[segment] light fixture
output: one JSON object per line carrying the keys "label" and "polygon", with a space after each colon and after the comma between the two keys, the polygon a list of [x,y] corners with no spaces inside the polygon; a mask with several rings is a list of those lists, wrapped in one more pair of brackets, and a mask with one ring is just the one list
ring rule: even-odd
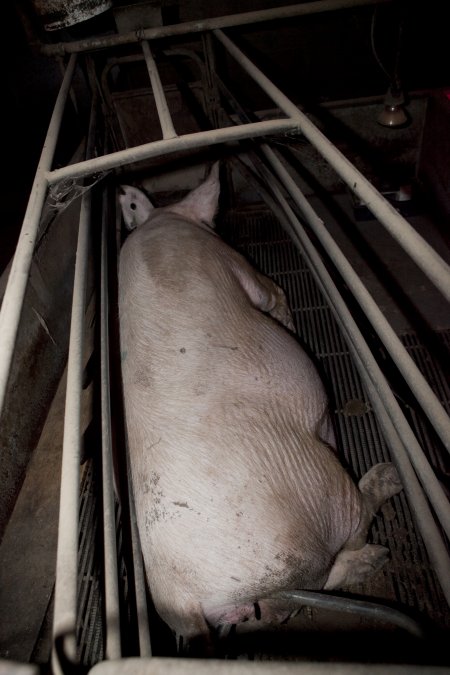
{"label": "light fixture", "polygon": [[384,107],[377,119],[377,122],[381,125],[393,128],[397,128],[405,126],[409,123],[409,119],[405,111],[405,98],[401,89],[390,85],[384,101]]}
{"label": "light fixture", "polygon": [[[378,7],[375,7],[371,24],[371,44],[373,54],[380,68],[387,77],[390,84],[384,100],[384,106],[377,118],[377,122],[383,126],[395,129],[405,127],[412,121],[409,112],[405,109],[406,102],[401,83],[400,77],[401,51],[405,18],[405,9],[403,9],[399,17],[397,45],[396,46],[394,63],[392,68],[386,68],[379,56],[377,52],[375,41],[375,26]],[[385,20],[385,26],[391,28],[387,22],[390,18],[386,15]]]}

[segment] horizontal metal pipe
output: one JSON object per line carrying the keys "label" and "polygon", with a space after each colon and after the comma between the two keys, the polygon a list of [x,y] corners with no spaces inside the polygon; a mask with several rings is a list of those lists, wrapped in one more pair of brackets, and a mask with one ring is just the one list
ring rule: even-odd
{"label": "horizontal metal pipe", "polygon": [[157,67],[152,55],[149,45],[147,41],[143,41],[141,45],[151,83],[153,93],[160,123],[164,139],[169,139],[177,136],[171,117]]}
{"label": "horizontal metal pipe", "polygon": [[76,57],[72,56],[67,67],[60,90],[57,97],[40,158],[23,222],[0,312],[0,415],[3,408],[7,386],[20,318],[42,211],[48,185],[45,173],[51,168],[64,109],[70,89],[71,82],[76,64]]}
{"label": "horizontal metal pipe", "polygon": [[437,432],[446,448],[450,453],[450,418],[440,403],[438,399],[385,317],[337,244],[326,228],[323,222],[311,206],[275,152],[264,143],[261,148],[269,163],[301,211],[305,219],[314,231],[358,302],[377,333]]}
{"label": "horizontal metal pipe", "polygon": [[[420,532],[426,544],[428,552],[448,603],[450,604],[450,557],[412,466],[407,451],[409,451],[409,434],[406,440],[403,427],[400,438],[397,432],[399,429],[398,416],[394,414],[398,405],[386,381],[350,312],[319,255],[299,221],[276,184],[272,180],[270,187],[291,226],[295,229],[294,241],[302,254],[308,261],[313,274],[345,336],[347,336],[358,370],[374,408],[382,413],[380,417],[386,440],[391,450],[413,513]],[[448,501],[444,494],[444,499],[436,503],[448,526]],[[437,496],[432,491],[428,495],[431,501]],[[415,438],[405,420],[411,436]],[[391,420],[391,414],[395,418],[395,424]]]}
{"label": "horizontal metal pipe", "polygon": [[119,45],[130,44],[143,40],[150,40],[179,35],[185,35],[220,28],[224,28],[307,15],[350,8],[368,6],[393,1],[391,0],[318,0],[307,3],[291,5],[224,16],[197,20],[176,24],[136,30],[117,35],[97,37],[83,40],[45,45],[41,45],[41,51],[49,55],[59,55],[107,48]]}
{"label": "horizontal metal pipe", "polygon": [[354,166],[298,108],[247,58],[221,30],[215,30],[214,34],[233,57],[290,119],[297,120],[302,133],[328,162],[347,185],[373,213],[440,291],[446,299],[450,302],[450,267],[437,253],[372,185]]}
{"label": "horizontal metal pipe", "polygon": [[[81,396],[83,385],[83,368],[85,304],[89,235],[91,192],[87,190],[82,197],[76,258],[67,371],[66,405],[65,409],[58,534],[53,629],[54,642],[62,643],[64,654],[70,661],[76,662],[76,648],[75,637],[77,613],[77,579],[79,488],[81,445]],[[54,669],[59,673],[64,671],[54,651]]]}
{"label": "horizontal metal pipe", "polygon": [[148,143],[69,165],[49,172],[45,175],[49,184],[54,184],[62,180],[91,175],[99,171],[107,170],[146,159],[162,156],[179,151],[183,151],[252,137],[256,137],[273,133],[292,131],[298,129],[298,125],[289,119],[283,119],[258,122],[237,126],[192,133],[169,139],[165,139]]}

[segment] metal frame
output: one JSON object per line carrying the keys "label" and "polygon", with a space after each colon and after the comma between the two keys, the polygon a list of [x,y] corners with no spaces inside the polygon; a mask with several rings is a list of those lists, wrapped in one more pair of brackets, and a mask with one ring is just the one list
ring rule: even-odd
{"label": "metal frame", "polygon": [[[450,297],[450,268],[361,174],[314,125],[237,47],[222,31],[222,27],[354,6],[375,4],[378,0],[321,0],[311,3],[158,29],[49,47],[51,53],[72,52],[55,106],[39,163],[0,314],[0,412],[4,403],[16,336],[41,213],[48,187],[66,179],[76,179],[145,159],[226,142],[286,132],[301,132],[330,164],[349,187],[368,207],[448,300]],[[140,41],[153,91],[163,136],[161,140],[95,157],[58,169],[51,168],[62,117],[75,67],[75,52]],[[270,97],[287,118],[249,123],[179,136],[174,128],[158,71],[147,40],[172,35],[185,34],[213,29],[212,35]],[[418,480],[417,474],[445,530],[450,538],[450,510],[444,494],[424,454],[402,414],[372,355],[323,264],[279,187],[274,184],[272,189],[316,275],[318,281],[347,336],[360,372],[405,482],[405,488],[413,511],[447,599],[450,604],[449,568],[450,559]],[[76,619],[76,578],[80,428],[80,402],[84,313],[88,243],[90,194],[88,190],[82,197],[72,313],[68,373],[55,601],[54,634],[60,649],[55,651],[54,672],[62,672],[61,650],[70,661],[75,661],[74,631]],[[266,144],[261,147],[267,161],[318,236],[358,299],[448,449],[450,436],[450,421],[431,390],[360,281],[276,155]],[[106,231],[103,225],[102,253],[101,334],[103,459],[106,484],[104,506],[107,576],[117,575],[117,566],[112,560],[115,554],[115,532],[112,483],[108,365],[106,266]],[[120,638],[114,616],[118,606],[117,588],[107,580],[108,659],[120,657]],[[143,655],[151,653],[145,625],[140,639]]]}

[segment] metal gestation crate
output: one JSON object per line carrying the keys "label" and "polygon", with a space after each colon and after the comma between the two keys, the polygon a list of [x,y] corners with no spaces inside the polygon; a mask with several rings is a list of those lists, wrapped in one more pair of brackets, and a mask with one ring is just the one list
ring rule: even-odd
{"label": "metal gestation crate", "polygon": [[[319,153],[446,298],[450,299],[449,266],[316,126],[237,46],[225,31],[230,27],[293,16],[329,9],[326,0],[276,9],[51,45],[46,51],[68,57],[62,84],[51,119],[5,293],[0,318],[0,407],[4,404],[24,296],[43,208],[58,194],[68,190],[80,195],[79,225],[69,345],[53,627],[53,672],[64,673],[79,665],[94,671],[117,672],[187,672],[211,667],[205,662],[194,663],[171,654],[164,631],[151,606],[151,590],[146,587],[131,498],[118,506],[114,491],[113,448],[125,454],[115,359],[117,345],[115,269],[120,240],[120,217],[114,212],[113,172],[144,171],[146,167],[185,166],[205,161],[205,148],[224,158],[229,176],[239,172],[254,184],[265,202],[257,208],[235,206],[221,214],[219,227],[224,237],[285,289],[300,338],[314,356],[328,385],[343,460],[356,479],[378,461],[394,460],[405,489],[377,514],[370,535],[371,541],[389,546],[391,561],[368,584],[337,596],[298,594],[299,614],[274,632],[279,646],[270,637],[250,634],[244,625],[237,627],[225,645],[224,658],[213,663],[218,670],[245,672],[261,668],[253,662],[271,659],[270,672],[284,672],[286,658],[295,662],[296,672],[329,672],[339,659],[341,672],[377,672],[377,661],[390,662],[390,672],[423,672],[432,647],[441,645],[450,628],[450,560],[448,550],[450,507],[442,479],[448,472],[448,452],[450,440],[449,390],[443,366],[414,332],[399,338],[301,189],[297,174],[273,141],[285,133],[303,137]],[[93,452],[80,474],[81,447],[80,400],[83,387],[86,290],[90,282],[89,261],[96,256],[101,268],[95,291],[98,328],[100,452]],[[54,156],[73,75],[79,62],[85,70],[93,98],[84,160],[53,169]],[[210,128],[202,131],[194,117],[187,133],[177,135],[175,89],[163,84],[154,54],[158,49],[176,71],[178,57],[189,60],[199,73],[199,84],[187,87]],[[239,104],[216,65],[216,50],[234,60],[271,101],[278,114],[262,119]],[[133,128],[125,111],[130,95],[155,103],[151,119],[159,120],[162,138],[156,138],[153,125],[149,142],[132,145]],[[115,88],[116,78],[137,62],[145,64],[151,89],[144,92]],[[354,648],[353,665],[340,642],[366,629],[374,639],[370,654]],[[98,225],[90,220],[93,200],[101,202],[102,221],[98,247],[91,248],[90,231],[99,234]],[[449,331],[435,335],[443,353],[449,348]],[[424,639],[417,636],[419,623],[432,630]],[[121,493],[130,492],[124,466]],[[180,47],[181,38],[192,42]]]}

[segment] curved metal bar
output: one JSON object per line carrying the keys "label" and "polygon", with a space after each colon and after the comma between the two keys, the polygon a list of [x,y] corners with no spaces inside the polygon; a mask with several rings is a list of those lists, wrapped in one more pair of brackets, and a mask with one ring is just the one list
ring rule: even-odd
{"label": "curved metal bar", "polygon": [[241,139],[266,135],[273,133],[294,131],[298,130],[298,124],[290,119],[277,119],[257,122],[236,126],[191,133],[176,137],[147,143],[69,165],[46,173],[46,177],[50,185],[65,179],[91,175],[99,171],[114,168],[142,160],[161,156],[180,151],[185,151]]}
{"label": "curved metal bar", "polygon": [[107,187],[104,187],[103,196],[101,245],[100,330],[101,405],[102,443],[102,478],[104,553],[105,587],[105,616],[106,630],[105,651],[107,659],[118,659],[121,655],[120,615],[117,554],[116,529],[113,471],[111,415],[109,359],[109,344],[108,321],[109,311],[108,288],[107,224]]}
{"label": "curved metal bar", "polygon": [[324,592],[320,592],[299,590],[280,592],[270,597],[273,598],[298,601],[301,606],[306,606],[328,610],[348,613],[371,619],[388,623],[396,626],[419,638],[424,638],[424,633],[419,623],[399,610],[378,603],[370,602],[363,600],[331,595]]}

